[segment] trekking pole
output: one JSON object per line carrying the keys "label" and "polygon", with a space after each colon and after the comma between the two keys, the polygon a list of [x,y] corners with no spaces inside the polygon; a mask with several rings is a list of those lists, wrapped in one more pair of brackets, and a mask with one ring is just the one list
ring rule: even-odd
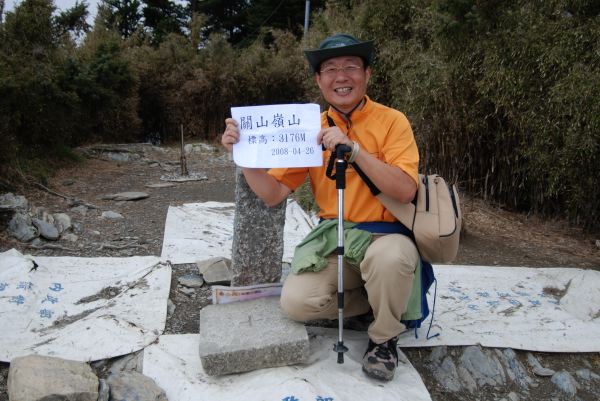
{"label": "trekking pole", "polygon": [[326,175],[331,179],[335,179],[331,173],[334,158],[336,159],[335,164],[336,171],[335,172],[336,188],[338,191],[338,245],[337,249],[338,265],[338,290],[337,294],[338,312],[338,342],[334,346],[334,351],[338,353],[337,363],[341,364],[345,361],[343,354],[349,350],[343,343],[344,290],[343,277],[344,238],[344,200],[345,178],[345,173],[347,166],[347,162],[344,155],[351,152],[351,147],[341,144],[336,146],[334,156],[333,152],[328,166]]}

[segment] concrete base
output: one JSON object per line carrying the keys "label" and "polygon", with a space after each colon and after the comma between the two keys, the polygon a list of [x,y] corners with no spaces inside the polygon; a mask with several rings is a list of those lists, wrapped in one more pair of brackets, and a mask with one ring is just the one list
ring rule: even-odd
{"label": "concrete base", "polygon": [[307,331],[303,324],[291,320],[284,316],[280,308],[278,297],[269,297],[250,301],[218,305],[210,305],[200,310],[200,359],[205,373],[212,376],[243,372],[264,368],[289,365],[305,362],[309,355],[309,343]]}

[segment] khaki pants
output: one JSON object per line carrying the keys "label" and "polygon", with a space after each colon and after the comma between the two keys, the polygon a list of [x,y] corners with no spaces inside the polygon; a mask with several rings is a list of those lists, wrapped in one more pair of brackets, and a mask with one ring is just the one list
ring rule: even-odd
{"label": "khaki pants", "polygon": [[[375,235],[373,241],[367,250],[364,259],[359,266],[344,264],[344,317],[350,317],[366,313],[372,308],[375,319],[368,329],[368,335],[373,342],[380,344],[406,330],[400,320],[401,316],[406,310],[412,287],[415,270],[420,256],[414,244],[408,237],[398,234],[389,234],[381,236]],[[334,319],[338,318],[337,293],[337,255],[330,255],[325,270],[315,273],[290,274],[284,283],[281,296],[281,306],[291,319],[302,321],[317,319]]]}

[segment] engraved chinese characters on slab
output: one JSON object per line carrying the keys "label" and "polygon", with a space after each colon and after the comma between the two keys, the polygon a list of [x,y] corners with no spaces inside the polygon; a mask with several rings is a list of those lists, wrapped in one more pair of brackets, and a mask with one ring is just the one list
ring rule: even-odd
{"label": "engraved chinese characters on slab", "polygon": [[280,105],[252,106],[248,107],[235,107],[231,109],[232,117],[238,122],[240,130],[240,140],[233,148],[233,157],[236,164],[242,167],[271,168],[286,167],[309,167],[322,165],[322,151],[316,140],[318,133],[321,128],[319,106],[315,104],[284,104]]}

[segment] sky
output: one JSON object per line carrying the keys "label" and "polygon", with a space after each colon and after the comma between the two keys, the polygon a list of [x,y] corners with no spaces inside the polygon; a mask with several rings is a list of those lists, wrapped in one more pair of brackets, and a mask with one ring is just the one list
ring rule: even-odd
{"label": "sky", "polygon": [[[97,10],[97,4],[100,0],[84,0],[88,5],[88,10],[90,14],[88,18],[88,23],[92,24]],[[54,0],[55,5],[59,10],[63,11],[74,6],[77,0]],[[5,12],[14,10],[15,6],[19,4],[22,0],[5,0]]]}

